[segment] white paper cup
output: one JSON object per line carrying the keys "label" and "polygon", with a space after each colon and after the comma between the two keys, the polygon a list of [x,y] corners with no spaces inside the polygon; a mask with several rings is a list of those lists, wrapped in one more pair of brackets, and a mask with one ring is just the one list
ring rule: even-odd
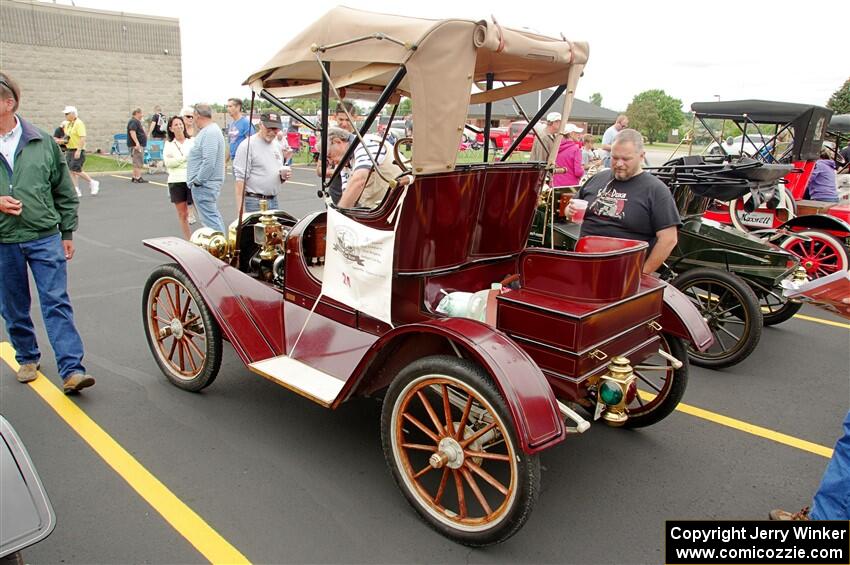
{"label": "white paper cup", "polygon": [[573,209],[573,214],[571,220],[572,224],[573,223],[579,224],[583,222],[588,203],[586,200],[574,198],[570,200],[570,205]]}

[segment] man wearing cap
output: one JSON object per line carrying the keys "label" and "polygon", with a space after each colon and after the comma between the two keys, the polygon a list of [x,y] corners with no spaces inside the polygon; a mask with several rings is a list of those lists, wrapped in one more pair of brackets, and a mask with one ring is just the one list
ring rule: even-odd
{"label": "man wearing cap", "polygon": [[285,166],[280,144],[276,143],[276,137],[282,127],[280,115],[276,113],[264,113],[260,115],[259,131],[238,146],[233,162],[237,215],[244,195],[244,212],[255,212],[260,210],[260,202],[264,200],[268,202],[268,209],[278,209],[277,197],[281,184],[291,177],[291,169]]}
{"label": "man wearing cap", "polygon": [[99,181],[94,180],[86,173],[82,170],[85,160],[86,132],[86,128],[83,122],[77,117],[77,109],[73,106],[66,106],[64,112],[67,123],[64,129],[68,141],[66,147],[66,161],[69,168],[76,193],[78,197],[83,196],[78,186],[79,182],[77,178],[81,177],[89,183],[91,196],[96,196],[99,191]]}
{"label": "man wearing cap", "polygon": [[621,113],[617,118],[614,124],[607,129],[603,135],[600,148],[601,150],[603,162],[603,167],[610,168],[611,166],[611,151],[614,140],[617,134],[624,129],[628,128],[629,120],[627,116]]}
{"label": "man wearing cap", "polygon": [[546,117],[546,125],[542,131],[538,130],[534,140],[530,156],[530,161],[537,161],[548,162],[549,157],[555,137],[561,127],[562,115],[557,112],[550,112]]}
{"label": "man wearing cap", "polygon": [[582,156],[580,140],[580,135],[584,130],[571,123],[567,123],[564,129],[566,137],[561,143],[555,161],[555,165],[560,168],[564,169],[564,173],[558,173],[553,175],[552,186],[577,186],[584,174],[584,169],[582,165]]}
{"label": "man wearing cap", "polygon": [[74,323],[74,315],[67,289],[67,263],[74,255],[73,231],[77,228],[79,200],[74,193],[73,184],[58,147],[50,136],[16,114],[21,98],[21,89],[8,74],[0,72],[0,311],[18,363],[17,380],[24,384],[37,379],[41,356],[31,315],[30,273],[37,289],[44,323],[66,394],[75,393],[96,383],[82,365],[84,354],[83,343]]}

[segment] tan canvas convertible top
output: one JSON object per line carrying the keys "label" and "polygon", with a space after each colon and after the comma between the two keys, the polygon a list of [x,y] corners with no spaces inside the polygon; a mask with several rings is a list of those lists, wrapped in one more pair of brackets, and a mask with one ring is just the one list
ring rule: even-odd
{"label": "tan canvas convertible top", "polygon": [[[244,82],[256,92],[265,89],[280,98],[315,95],[321,91],[322,72],[317,57],[330,64],[330,75],[334,86],[345,89],[348,98],[374,98],[392,78],[400,65],[405,65],[407,73],[398,88],[398,93],[410,96],[414,103],[416,123],[413,158],[413,169],[420,174],[454,169],[458,145],[470,103],[483,103],[563,84],[568,85],[562,115],[568,116],[576,84],[588,57],[588,44],[506,28],[493,22],[465,20],[431,20],[359,11],[337,6],[299,34]],[[472,84],[484,85],[487,73],[492,73],[497,87],[504,81],[507,87],[472,94]],[[352,41],[368,36],[373,36],[365,41]]]}

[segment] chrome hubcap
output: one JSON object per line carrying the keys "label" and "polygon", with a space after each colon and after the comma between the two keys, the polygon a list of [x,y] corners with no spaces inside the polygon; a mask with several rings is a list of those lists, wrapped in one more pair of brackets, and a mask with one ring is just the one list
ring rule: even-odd
{"label": "chrome hubcap", "polygon": [[177,339],[182,339],[184,332],[184,328],[182,322],[177,318],[173,318],[170,324],[171,334]]}
{"label": "chrome hubcap", "polygon": [[458,469],[463,465],[464,457],[463,449],[455,439],[451,438],[443,438],[438,445],[438,451],[429,458],[429,464],[434,468],[440,468],[447,466],[452,469]]}

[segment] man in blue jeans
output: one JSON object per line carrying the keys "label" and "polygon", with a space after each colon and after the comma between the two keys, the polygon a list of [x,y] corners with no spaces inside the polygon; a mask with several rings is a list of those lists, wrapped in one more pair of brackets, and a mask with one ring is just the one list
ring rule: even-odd
{"label": "man in blue jeans", "polygon": [[187,158],[187,184],[192,192],[193,201],[199,217],[204,226],[225,233],[225,226],[217,204],[223,182],[225,169],[225,143],[223,134],[220,128],[212,119],[212,107],[208,104],[196,104],[194,110],[194,119],[196,132],[194,145]]}
{"label": "man in blue jeans", "polygon": [[74,325],[73,312],[67,290],[66,262],[74,256],[73,232],[76,228],[78,202],[68,169],[52,137],[16,115],[21,97],[20,87],[6,73],[0,73],[0,274],[0,314],[3,318],[20,367],[16,375],[19,382],[25,383],[36,379],[40,354],[30,313],[31,299],[27,269],[31,271],[38,291],[42,314],[66,394],[75,393],[96,383],[81,364],[84,354],[82,341]]}
{"label": "man in blue jeans", "polygon": [[811,510],[807,507],[796,513],[789,512],[782,510],[774,510],[769,513],[770,520],[850,520],[850,410],[843,423],[844,434],[836,443],[832,456],[823,477],[820,485],[813,499]]}

